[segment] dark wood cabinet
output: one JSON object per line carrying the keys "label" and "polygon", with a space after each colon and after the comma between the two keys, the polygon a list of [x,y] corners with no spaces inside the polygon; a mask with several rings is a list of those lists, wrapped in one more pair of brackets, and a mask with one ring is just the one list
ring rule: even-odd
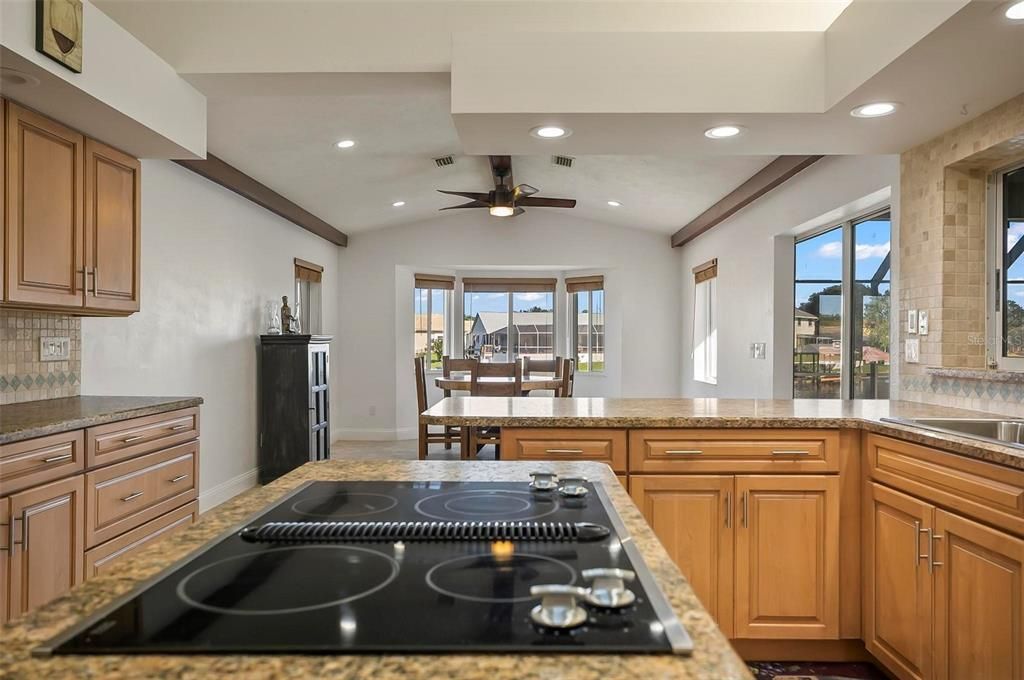
{"label": "dark wood cabinet", "polygon": [[307,462],[330,459],[329,343],[332,337],[320,335],[263,335],[260,342],[259,380],[260,414],[258,445],[259,483],[265,484]]}

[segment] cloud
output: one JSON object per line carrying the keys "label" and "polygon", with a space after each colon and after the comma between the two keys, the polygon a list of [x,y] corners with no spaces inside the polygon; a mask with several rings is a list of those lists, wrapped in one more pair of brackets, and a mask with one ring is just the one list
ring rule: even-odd
{"label": "cloud", "polygon": [[1024,222],[1015,222],[1008,228],[1006,238],[1007,252],[1024,236]]}
{"label": "cloud", "polygon": [[545,293],[533,292],[535,293],[517,293],[516,296],[519,299],[525,301],[538,301],[546,299],[547,294]]}
{"label": "cloud", "polygon": [[[890,251],[890,241],[883,244],[863,244],[856,246],[855,254],[857,260],[863,260],[875,258],[884,258]],[[838,259],[842,257],[842,244],[839,242],[830,242],[819,247],[817,255],[824,258],[833,259]]]}

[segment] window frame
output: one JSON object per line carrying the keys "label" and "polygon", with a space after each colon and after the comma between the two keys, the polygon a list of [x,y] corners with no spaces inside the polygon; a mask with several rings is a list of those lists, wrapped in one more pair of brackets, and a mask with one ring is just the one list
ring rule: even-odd
{"label": "window frame", "polygon": [[[322,284],[323,267],[299,258],[293,258],[294,276],[294,290],[293,307],[298,313],[301,333],[315,335],[322,333],[323,319]],[[303,295],[303,287],[308,291],[308,295]],[[316,303],[314,308],[313,302],[314,297]],[[317,314],[313,315],[314,309]]]}
{"label": "window frame", "polygon": [[[791,351],[796,345],[796,284],[801,283],[816,283],[825,284],[834,283],[834,280],[798,280],[796,274],[797,259],[796,248],[799,244],[835,230],[841,230],[841,239],[843,250],[840,286],[842,318],[840,329],[840,399],[870,401],[875,399],[855,397],[853,338],[854,329],[853,288],[858,282],[856,278],[856,226],[889,213],[890,243],[888,277],[890,304],[893,298],[892,265],[892,204],[886,204],[865,210],[838,222],[831,222],[795,236],[793,247],[793,266],[792,287],[794,296],[790,321],[792,332],[790,345]],[[890,339],[892,335],[893,324],[897,323],[890,306]],[[890,340],[890,380],[892,375],[893,359],[893,346]],[[795,398],[795,383],[791,377],[791,396]]]}
{"label": "window frame", "polygon": [[[461,277],[462,305],[462,318],[466,315],[467,297],[475,293],[498,293],[506,296],[505,312],[506,318],[506,360],[502,362],[487,361],[487,363],[513,363],[520,358],[518,335],[514,322],[514,314],[515,298],[516,294],[539,293],[551,296],[551,358],[557,357],[557,334],[556,321],[559,308],[557,301],[557,279],[549,278],[513,277]],[[462,352],[465,357],[470,346],[464,332]],[[489,286],[493,286],[493,290],[485,290]],[[468,290],[467,283],[471,286]]]}
{"label": "window frame", "polygon": [[426,350],[427,354],[426,373],[442,373],[442,367],[433,368],[429,355],[431,339],[435,331],[432,327],[433,315],[433,291],[442,292],[443,308],[441,312],[442,357],[451,350],[450,342],[449,323],[448,317],[452,310],[452,289],[448,288],[418,286],[414,284],[414,356],[415,354],[415,339],[416,331],[415,317],[418,313],[416,307],[420,291],[426,291],[427,308],[426,313]]}
{"label": "window frame", "polygon": [[[569,346],[568,353],[576,362],[575,370],[577,374],[590,375],[600,375],[606,373],[607,361],[607,337],[601,345],[605,356],[601,370],[593,370],[594,339],[597,334],[596,326],[593,322],[593,300],[595,291],[600,291],[602,298],[602,317],[607,317],[605,289],[603,285],[599,288],[591,288],[566,293],[571,298],[567,305],[569,313],[568,326],[570,330],[568,334]],[[579,295],[586,293],[587,308],[587,370],[581,369],[579,359]],[[601,335],[606,337],[606,332],[602,330]]]}
{"label": "window frame", "polygon": [[[694,381],[717,386],[718,349],[717,334],[717,275],[700,281],[695,281],[694,290],[694,313],[692,343],[693,377]],[[701,357],[700,370],[698,370],[698,331],[703,339],[704,350]],[[702,290],[702,285],[705,292],[704,299],[700,301],[703,306],[703,314],[699,314],[702,308],[698,303]],[[698,321],[703,318],[703,328],[698,328]]]}
{"label": "window frame", "polygon": [[1008,174],[1024,169],[1024,162],[1019,161],[991,172],[988,180],[988,197],[987,254],[987,316],[989,320],[987,336],[992,342],[986,342],[989,367],[1003,371],[1024,372],[1024,357],[1006,357],[1006,326],[1005,311],[1008,298],[1008,283],[1005,270],[1005,252],[1007,199],[1005,195],[1005,178]]}

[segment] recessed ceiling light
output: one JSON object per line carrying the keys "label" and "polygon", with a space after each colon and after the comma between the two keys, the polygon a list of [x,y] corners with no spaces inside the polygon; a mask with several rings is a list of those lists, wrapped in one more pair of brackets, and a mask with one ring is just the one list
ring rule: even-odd
{"label": "recessed ceiling light", "polygon": [[871,118],[889,115],[895,112],[898,106],[895,102],[877,102],[863,105],[854,108],[851,112],[852,116],[860,118]]}
{"label": "recessed ceiling light", "polygon": [[356,144],[355,140],[348,139],[344,139],[337,142],[336,147],[340,149],[348,149],[354,147]]}
{"label": "recessed ceiling light", "polygon": [[540,126],[532,129],[531,131],[531,135],[543,139],[557,139],[569,136],[572,132],[567,128],[556,126]]}
{"label": "recessed ceiling light", "polygon": [[622,205],[619,201],[613,200],[609,200],[606,204],[612,207],[619,207]]}
{"label": "recessed ceiling light", "polygon": [[1024,20],[1024,1],[1019,1],[1009,6],[1005,11],[1006,18],[1013,20]]}
{"label": "recessed ceiling light", "polygon": [[400,200],[392,203],[392,206],[398,208],[398,207],[402,207],[406,205],[405,201]]}
{"label": "recessed ceiling light", "polygon": [[720,139],[732,137],[740,135],[744,128],[734,125],[725,125],[723,126],[716,126],[705,131],[705,136],[712,139]]}

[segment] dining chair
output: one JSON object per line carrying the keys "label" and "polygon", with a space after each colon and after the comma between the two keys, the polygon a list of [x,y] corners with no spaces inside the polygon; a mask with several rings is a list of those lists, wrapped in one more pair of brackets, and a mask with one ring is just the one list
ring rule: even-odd
{"label": "dining chair", "polygon": [[[520,359],[510,363],[489,363],[481,362],[477,368],[471,375],[471,396],[508,397],[522,396],[523,363]],[[485,446],[492,443],[495,447],[495,460],[500,459],[500,446],[501,436],[499,427],[470,427],[465,441],[467,445],[462,452],[462,458],[467,459],[477,454]],[[512,378],[508,381],[498,382],[487,382],[479,379],[489,377]]]}
{"label": "dining chair", "polygon": [[[418,423],[418,456],[421,461],[427,458],[430,443],[446,443],[450,441],[447,429],[443,432],[431,432],[427,424]],[[414,360],[418,414],[426,411],[428,407],[427,394],[426,369],[424,356],[416,356]],[[460,457],[464,457],[465,453],[460,445]]]}
{"label": "dining chair", "polygon": [[561,384],[559,388],[555,390],[555,397],[572,397],[574,388],[575,360],[573,359],[565,358],[561,360],[560,371],[556,374],[561,380]]}
{"label": "dining chair", "polygon": [[[480,362],[474,358],[454,358],[446,355],[442,357],[442,376],[449,379],[453,373],[473,373]],[[458,440],[461,436],[461,427],[449,425],[444,427],[445,434],[447,435],[445,442],[445,449],[449,451],[452,447],[452,442]],[[453,390],[445,389],[442,394],[446,397],[452,396]],[[458,390],[461,391],[468,391],[468,385],[466,390]]]}
{"label": "dining chair", "polygon": [[557,356],[553,359],[537,359],[528,356],[524,358],[524,367],[523,369],[524,375],[529,376],[535,373],[550,373],[557,377],[561,376],[563,357]]}

